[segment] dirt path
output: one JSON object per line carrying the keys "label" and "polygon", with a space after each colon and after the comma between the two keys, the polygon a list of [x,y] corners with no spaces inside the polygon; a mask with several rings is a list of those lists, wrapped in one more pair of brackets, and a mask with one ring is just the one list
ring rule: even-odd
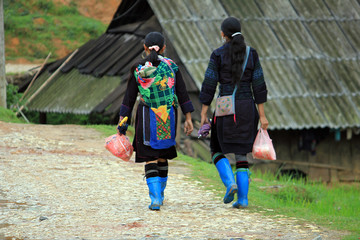
{"label": "dirt path", "polygon": [[31,71],[33,69],[37,68],[42,64],[21,64],[7,63],[5,66],[6,73],[9,74],[21,73]]}
{"label": "dirt path", "polygon": [[148,211],[149,198],[146,183],[143,179],[143,165],[119,161],[104,149],[102,136],[94,130],[79,126],[67,125],[60,126],[12,124],[0,122],[0,239],[88,239],[250,239],[341,239],[341,233],[324,229],[317,226],[281,216],[275,218],[265,217],[259,213],[251,213],[247,210],[234,209],[229,205],[222,204],[221,199],[212,192],[205,190],[201,184],[190,180],[188,176],[190,170],[180,161],[171,161],[170,166],[169,180],[165,195],[165,202],[160,212]]}

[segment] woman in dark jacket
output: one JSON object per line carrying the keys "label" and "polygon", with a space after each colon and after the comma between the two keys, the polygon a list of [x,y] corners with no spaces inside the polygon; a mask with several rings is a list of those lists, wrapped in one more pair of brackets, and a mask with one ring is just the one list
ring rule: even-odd
{"label": "woman in dark jacket", "polygon": [[[164,201],[164,191],[166,186],[168,173],[168,160],[177,157],[176,147],[175,149],[176,124],[177,113],[176,108],[180,105],[182,111],[186,118],[184,124],[184,132],[188,135],[192,132],[193,128],[191,113],[194,109],[187,93],[186,87],[181,74],[177,66],[171,59],[161,56],[166,47],[162,34],[158,32],[150,32],[145,38],[144,47],[147,57],[138,63],[132,68],[126,91],[120,111],[120,118],[119,122],[126,116],[130,118],[132,110],[139,92],[140,94],[140,101],[137,110],[135,126],[135,133],[133,145],[136,156],[135,162],[145,162],[145,174],[147,181],[151,203],[148,209],[155,210],[159,210]],[[118,127],[119,132],[124,134],[127,127],[125,124],[124,127]]]}
{"label": "woman in dark jacket", "polygon": [[[212,159],[227,190],[224,199],[224,203],[230,203],[234,198],[234,194],[238,191],[238,201],[232,205],[237,208],[249,206],[247,197],[249,185],[249,167],[246,154],[252,151],[252,147],[257,131],[257,126],[260,118],[261,128],[267,129],[268,123],[264,110],[264,103],[267,99],[267,90],[262,69],[257,52],[254,48],[249,48],[248,59],[247,56],[246,45],[241,30],[240,21],[233,17],[229,17],[222,22],[221,29],[221,34],[225,42],[223,46],[213,51],[211,55],[210,60],[201,89],[200,100],[202,104],[201,121],[201,125],[208,123],[207,116],[208,108],[212,101],[219,82],[219,96],[232,95],[236,85],[237,89],[235,96],[235,115],[231,115],[219,117],[214,116],[211,126],[211,145]],[[236,184],[228,159],[223,155],[228,153],[235,153],[237,173],[236,174],[237,182]],[[244,73],[241,65],[246,64]]]}

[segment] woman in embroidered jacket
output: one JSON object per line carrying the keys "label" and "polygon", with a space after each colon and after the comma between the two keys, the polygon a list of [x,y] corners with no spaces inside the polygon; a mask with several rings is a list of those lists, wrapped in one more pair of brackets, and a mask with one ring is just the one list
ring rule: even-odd
{"label": "woman in embroidered jacket", "polygon": [[[267,129],[268,123],[264,110],[264,104],[267,98],[267,90],[263,74],[258,55],[255,49],[248,47],[248,56],[247,49],[241,30],[241,26],[239,20],[233,17],[229,17],[222,22],[221,27],[221,34],[225,42],[224,45],[212,52],[199,97],[202,104],[201,121],[201,125],[208,123],[207,116],[208,107],[212,102],[216,89],[218,83],[220,83],[219,90],[219,96],[232,95],[236,85],[237,87],[235,94],[235,115],[231,115],[219,117],[214,116],[211,126],[211,143],[212,159],[227,190],[223,199],[224,203],[229,203],[233,201],[235,193],[238,193],[238,199],[232,206],[237,208],[249,206],[247,197],[249,185],[249,167],[246,154],[252,151],[252,146],[256,135],[258,122],[260,117],[261,128]],[[237,171],[236,176],[236,184],[228,159],[223,155],[229,153],[235,153]],[[245,71],[243,72],[243,63],[245,67]]]}
{"label": "woman in embroidered jacket", "polygon": [[[132,68],[125,95],[120,110],[120,118],[119,123],[126,115],[130,118],[132,110],[139,92],[140,94],[140,101],[137,111],[135,123],[135,133],[133,145],[136,156],[135,162],[145,162],[145,174],[147,181],[151,203],[148,209],[155,210],[159,210],[164,201],[164,191],[167,183],[168,167],[168,160],[177,157],[175,145],[177,109],[179,103],[184,116],[185,114],[184,131],[188,136],[192,132],[193,128],[191,113],[194,109],[187,93],[186,87],[178,67],[171,59],[161,56],[166,47],[162,34],[157,32],[151,32],[145,37],[144,48],[147,57],[138,63]],[[123,127],[118,127],[119,134],[125,134],[127,125]]]}

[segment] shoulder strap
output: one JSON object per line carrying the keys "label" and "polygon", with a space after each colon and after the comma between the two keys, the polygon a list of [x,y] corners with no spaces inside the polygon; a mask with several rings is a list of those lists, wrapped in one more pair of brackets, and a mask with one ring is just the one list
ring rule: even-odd
{"label": "shoulder strap", "polygon": [[[240,81],[243,75],[247,64],[250,51],[250,47],[248,45],[246,48],[245,59],[242,66],[242,73],[240,79]],[[236,85],[233,93],[234,95],[237,90],[237,84],[236,84]]]}

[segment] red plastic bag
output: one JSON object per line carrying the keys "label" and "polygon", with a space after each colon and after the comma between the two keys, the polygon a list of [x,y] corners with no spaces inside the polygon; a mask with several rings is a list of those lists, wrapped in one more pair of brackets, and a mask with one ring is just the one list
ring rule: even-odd
{"label": "red plastic bag", "polygon": [[267,130],[260,128],[258,132],[255,140],[253,146],[252,154],[253,158],[265,160],[276,160],[276,154],[273,146],[272,141],[269,136]]}
{"label": "red plastic bag", "polygon": [[129,161],[133,153],[133,147],[128,138],[126,135],[115,134],[110,136],[105,139],[105,148],[117,157],[118,157],[124,161]]}

